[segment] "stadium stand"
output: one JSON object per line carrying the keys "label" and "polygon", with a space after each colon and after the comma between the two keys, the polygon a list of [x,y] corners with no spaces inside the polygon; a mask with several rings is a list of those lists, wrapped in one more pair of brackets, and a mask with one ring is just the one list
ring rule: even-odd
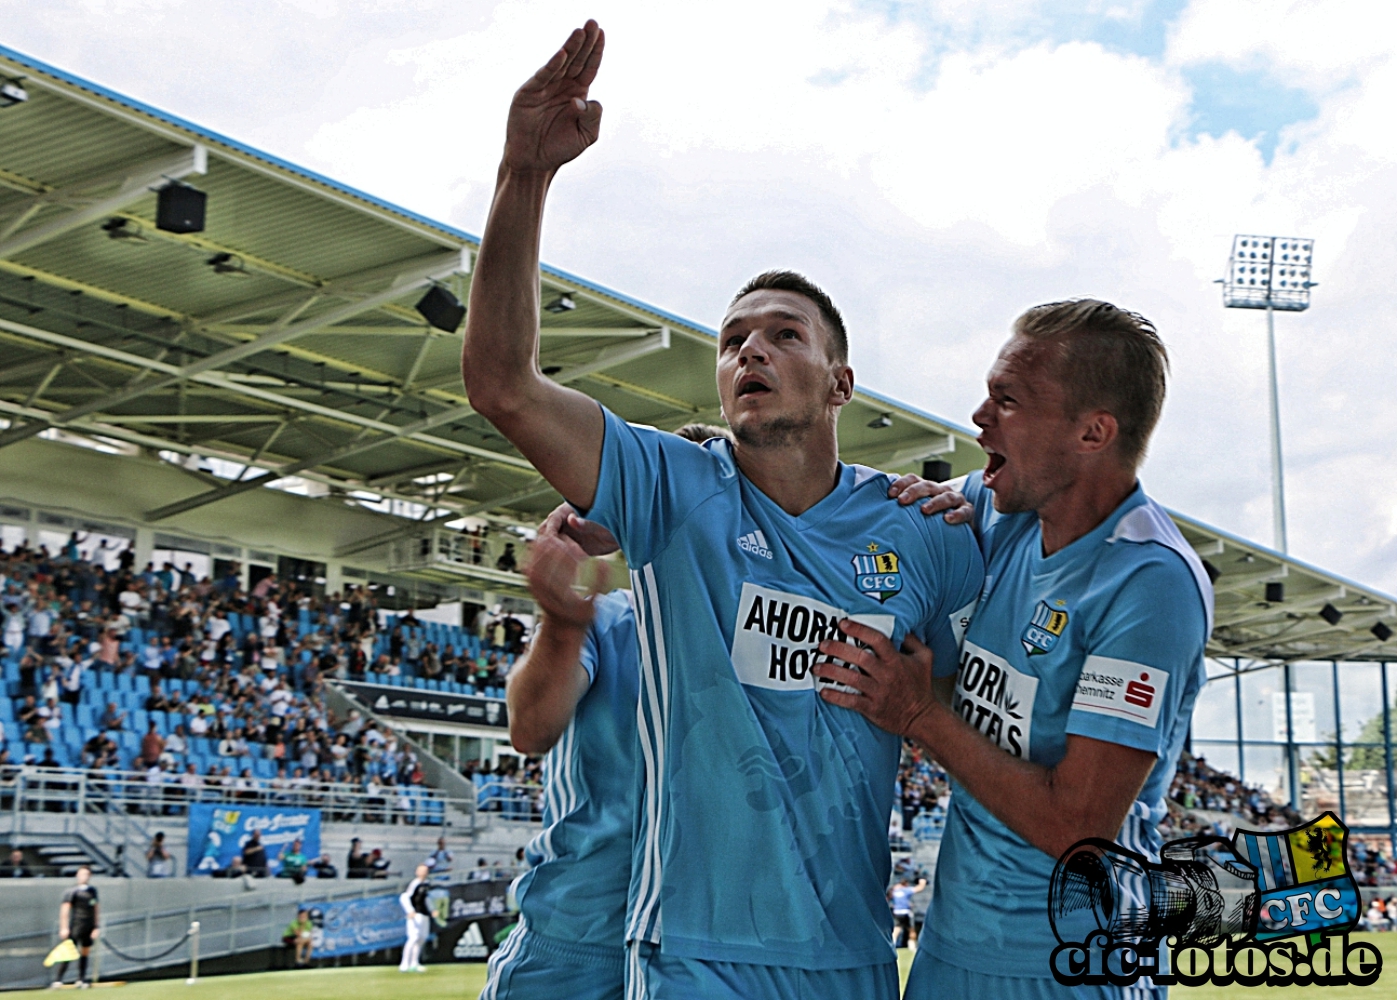
{"label": "stadium stand", "polygon": [[[354,590],[343,600],[318,599],[299,592],[295,583],[266,578],[250,594],[239,589],[236,578],[193,580],[171,566],[134,572],[129,556],[117,555],[114,571],[90,559],[75,531],[61,554],[21,546],[0,556],[0,606],[4,606],[4,697],[0,704],[0,764],[103,771],[108,787],[144,785],[153,809],[167,814],[191,799],[226,793],[239,801],[322,801],[352,787],[374,800],[418,797],[424,780],[416,757],[393,732],[354,714],[337,721],[323,703],[324,680],[340,676],[399,686],[499,698],[513,653],[490,648],[460,627],[377,613],[372,592]],[[478,781],[483,805],[497,810],[516,800],[517,786],[532,784],[514,768]],[[420,819],[440,822],[439,802]],[[534,811],[526,798],[522,819]]]}

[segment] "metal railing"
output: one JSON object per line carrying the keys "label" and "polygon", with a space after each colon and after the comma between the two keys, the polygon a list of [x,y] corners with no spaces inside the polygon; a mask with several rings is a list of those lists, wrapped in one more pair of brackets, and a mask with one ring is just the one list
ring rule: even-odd
{"label": "metal railing", "polygon": [[39,828],[27,819],[38,813],[46,814],[42,829],[51,833],[57,820],[63,832],[81,834],[97,842],[128,845],[128,863],[135,864],[129,844],[146,844],[146,820],[187,814],[190,803],[321,809],[324,822],[451,826],[474,811],[474,800],[447,797],[434,789],[417,786],[388,786],[372,792],[353,785],[315,782],[238,779],[236,785],[211,784],[202,778],[197,784],[182,785],[178,780],[151,782],[144,773],[73,768],[47,768],[25,765],[0,768],[0,832],[23,835],[28,827]]}
{"label": "metal railing", "polygon": [[[522,539],[509,536],[491,536],[484,539],[449,529],[437,528],[426,530],[419,535],[393,542],[390,547],[388,563],[390,571],[405,571],[435,568],[443,568],[488,579],[519,583],[519,567],[523,566],[525,546]],[[498,569],[497,563],[504,554],[506,544],[512,545],[517,568],[510,571]]]}
{"label": "metal railing", "polygon": [[[103,919],[93,957],[99,955],[101,979],[109,979],[152,968],[166,968],[189,963],[195,938],[190,929],[198,923],[198,953],[200,960],[282,946],[282,933],[302,902],[329,902],[399,893],[406,883],[400,880],[370,880],[353,887],[340,887],[330,891],[312,885],[295,894],[259,894],[257,898],[241,897],[165,910],[123,914]],[[42,959],[59,941],[56,926],[0,938],[0,989],[46,986],[56,973],[43,968]],[[444,881],[464,881],[470,877],[467,873],[455,873]]]}

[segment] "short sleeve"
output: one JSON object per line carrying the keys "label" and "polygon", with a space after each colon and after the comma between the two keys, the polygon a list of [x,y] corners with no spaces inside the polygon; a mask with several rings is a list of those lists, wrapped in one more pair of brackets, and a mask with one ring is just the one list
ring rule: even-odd
{"label": "short sleeve", "polygon": [[984,578],[984,564],[974,534],[969,527],[948,525],[939,517],[923,522],[929,534],[928,546],[935,568],[935,578],[939,592],[939,599],[930,619],[923,624],[923,640],[933,651],[933,673],[935,677],[953,676],[958,669],[960,646],[978,601]]}
{"label": "short sleeve", "polygon": [[600,650],[601,642],[601,637],[600,633],[605,626],[598,620],[594,620],[586,631],[580,654],[580,663],[586,671],[589,679],[589,683],[595,683],[597,671],[601,656]]}
{"label": "short sleeve", "polygon": [[713,451],[656,428],[629,424],[603,407],[605,426],[601,465],[595,500],[584,516],[612,531],[632,567],[647,564],[666,546],[676,529],[699,504],[723,488],[723,478],[736,472]]}
{"label": "short sleeve", "polygon": [[617,643],[612,631],[618,628],[634,628],[634,624],[628,613],[631,608],[629,593],[624,590],[616,590],[595,599],[595,610],[593,622],[587,629],[580,655],[580,662],[587,672],[590,683],[595,683],[597,671],[609,651],[613,656]]}
{"label": "short sleeve", "polygon": [[1127,746],[1162,756],[1169,748],[1178,717],[1194,687],[1206,644],[1206,620],[1202,597],[1189,569],[1178,555],[1156,547],[1160,555],[1145,562],[1124,580],[1090,638],[1065,732]]}

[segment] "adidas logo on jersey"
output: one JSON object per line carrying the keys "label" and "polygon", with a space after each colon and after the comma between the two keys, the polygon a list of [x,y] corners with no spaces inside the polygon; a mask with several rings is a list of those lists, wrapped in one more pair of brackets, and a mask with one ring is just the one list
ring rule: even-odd
{"label": "adidas logo on jersey", "polygon": [[757,529],[742,536],[736,541],[739,547],[750,554],[759,556],[768,560],[773,559],[773,555],[761,530]]}

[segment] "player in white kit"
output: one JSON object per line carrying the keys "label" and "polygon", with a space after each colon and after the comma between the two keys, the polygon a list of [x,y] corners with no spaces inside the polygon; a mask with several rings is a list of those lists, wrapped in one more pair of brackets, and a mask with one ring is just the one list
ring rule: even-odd
{"label": "player in white kit", "polygon": [[430,887],[428,880],[430,870],[426,864],[419,864],[415,870],[415,877],[398,899],[405,915],[407,940],[404,946],[399,968],[399,972],[426,972],[421,962],[421,952],[430,934],[430,915],[426,900]]}

